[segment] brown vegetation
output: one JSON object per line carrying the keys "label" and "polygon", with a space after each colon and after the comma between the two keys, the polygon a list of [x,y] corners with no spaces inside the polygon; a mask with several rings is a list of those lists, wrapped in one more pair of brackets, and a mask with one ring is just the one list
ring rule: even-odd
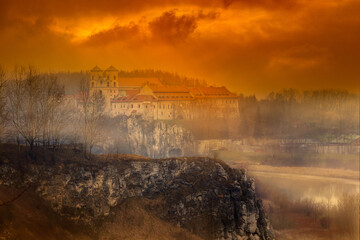
{"label": "brown vegetation", "polygon": [[105,240],[118,239],[128,240],[132,239],[145,240],[145,239],[152,240],[198,240],[202,239],[181,228],[173,226],[169,223],[164,221],[153,215],[151,209],[158,207],[159,203],[161,206],[160,200],[138,199],[129,199],[122,204],[117,211],[115,218],[102,226],[102,230],[100,234],[99,239]]}
{"label": "brown vegetation", "polygon": [[265,199],[265,205],[274,229],[276,230],[278,239],[335,239],[357,240],[359,237],[359,206],[360,194],[351,195],[346,193],[341,197],[337,205],[332,205],[329,203],[320,203],[310,199],[306,199],[290,200],[286,194],[282,193],[273,186],[261,182],[257,179],[257,191],[261,198]]}
{"label": "brown vegetation", "polygon": [[[60,217],[52,211],[50,206],[30,189],[30,190],[23,193],[21,197],[4,206],[0,206],[0,239],[11,239],[46,240],[55,239],[70,240],[74,239],[79,240],[101,239],[105,240],[116,239],[162,240],[200,240],[200,238],[190,233],[184,229],[176,227],[158,218],[149,210],[156,200],[150,200],[130,199],[124,202],[116,211],[116,217],[105,222],[103,225],[96,227],[97,231],[82,225],[76,224]],[[12,199],[18,194],[19,190],[5,187],[0,187],[0,199]]]}

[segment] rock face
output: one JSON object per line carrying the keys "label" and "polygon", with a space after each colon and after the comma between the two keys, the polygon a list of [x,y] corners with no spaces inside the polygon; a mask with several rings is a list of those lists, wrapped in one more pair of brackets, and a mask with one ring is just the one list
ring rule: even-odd
{"label": "rock face", "polygon": [[121,204],[125,199],[134,197],[157,199],[162,199],[162,205],[154,209],[155,214],[162,219],[189,230],[193,233],[205,239],[274,239],[273,231],[260,200],[256,197],[254,180],[247,178],[246,172],[232,169],[222,162],[205,158],[192,158],[156,160],[146,159],[121,159],[115,157],[111,160],[98,160],[94,162],[64,162],[53,165],[43,164],[29,164],[21,180],[19,171],[7,163],[0,163],[0,185],[23,187],[31,184],[38,195],[49,202],[53,210],[60,215],[72,220],[91,225],[105,220],[113,214],[112,210]]}
{"label": "rock face", "polygon": [[139,122],[142,121],[135,118],[127,118],[127,137],[131,155],[132,154],[137,154],[154,158],[180,157],[186,154],[191,156],[194,151],[194,143],[192,134],[187,130],[180,126],[163,121],[145,122]]}

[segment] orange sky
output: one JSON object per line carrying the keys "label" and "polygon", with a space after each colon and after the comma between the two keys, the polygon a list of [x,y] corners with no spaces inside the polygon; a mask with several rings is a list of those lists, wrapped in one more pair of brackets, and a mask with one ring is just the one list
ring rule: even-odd
{"label": "orange sky", "polygon": [[111,64],[125,70],[152,68],[170,71],[207,80],[218,85],[225,85],[234,91],[249,94],[254,93],[262,95],[271,91],[289,87],[306,89],[323,88],[339,88],[359,92],[360,66],[360,0],[178,0],[130,0],[105,0],[101,1],[87,0],[0,0],[0,63],[9,69],[15,64],[32,64],[43,70],[69,70],[74,71],[87,70],[96,65],[106,67]]}

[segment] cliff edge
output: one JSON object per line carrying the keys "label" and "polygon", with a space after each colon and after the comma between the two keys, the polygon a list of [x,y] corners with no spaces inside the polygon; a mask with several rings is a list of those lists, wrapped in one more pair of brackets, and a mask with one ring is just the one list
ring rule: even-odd
{"label": "cliff edge", "polygon": [[52,210],[60,217],[76,223],[80,223],[95,229],[107,222],[112,221],[116,218],[117,209],[129,199],[146,199],[153,200],[157,204],[151,204],[148,210],[156,217],[177,227],[183,228],[203,239],[275,239],[274,234],[261,202],[255,194],[255,181],[247,177],[245,170],[236,170],[217,160],[206,158],[187,158],[153,159],[124,155],[116,155],[100,156],[91,161],[75,161],[70,158],[59,160],[52,164],[29,161],[21,170],[4,155],[1,159],[0,166],[0,186],[22,189],[29,187],[41,199],[47,202]]}

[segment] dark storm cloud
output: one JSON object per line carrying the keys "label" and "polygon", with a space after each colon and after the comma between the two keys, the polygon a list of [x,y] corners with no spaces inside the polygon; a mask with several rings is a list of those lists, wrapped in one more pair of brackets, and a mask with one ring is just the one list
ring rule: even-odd
{"label": "dark storm cloud", "polygon": [[296,0],[222,0],[222,3],[223,7],[227,8],[231,6],[238,5],[250,7],[272,8],[292,8],[299,5],[299,2]]}
{"label": "dark storm cloud", "polygon": [[151,35],[147,37],[141,28],[138,23],[131,22],[130,24],[124,25],[116,25],[116,26],[93,34],[87,38],[84,42],[85,45],[100,46],[116,42],[129,42],[134,41],[138,44],[141,40],[147,43],[155,42],[159,40],[169,43],[174,44],[181,42],[189,38],[195,31],[198,25],[198,21],[205,20],[215,20],[219,15],[219,13],[215,11],[206,12],[201,10],[200,11],[196,11],[190,14],[177,14],[176,10],[164,11],[160,16],[156,17],[149,22],[145,24],[145,29],[149,29]]}
{"label": "dark storm cloud", "polygon": [[155,19],[149,23],[149,27],[153,36],[153,37],[172,42],[181,41],[186,39],[194,32],[197,27],[197,17],[193,15],[185,15],[177,16],[175,11],[174,10],[165,12],[159,17]]}
{"label": "dark storm cloud", "polygon": [[139,30],[139,26],[138,25],[134,23],[130,23],[130,24],[122,26],[121,25],[117,25],[114,27],[110,29],[101,31],[97,33],[90,36],[89,37],[84,43],[84,44],[92,46],[100,46],[115,42],[124,42],[137,38],[140,32]]}

